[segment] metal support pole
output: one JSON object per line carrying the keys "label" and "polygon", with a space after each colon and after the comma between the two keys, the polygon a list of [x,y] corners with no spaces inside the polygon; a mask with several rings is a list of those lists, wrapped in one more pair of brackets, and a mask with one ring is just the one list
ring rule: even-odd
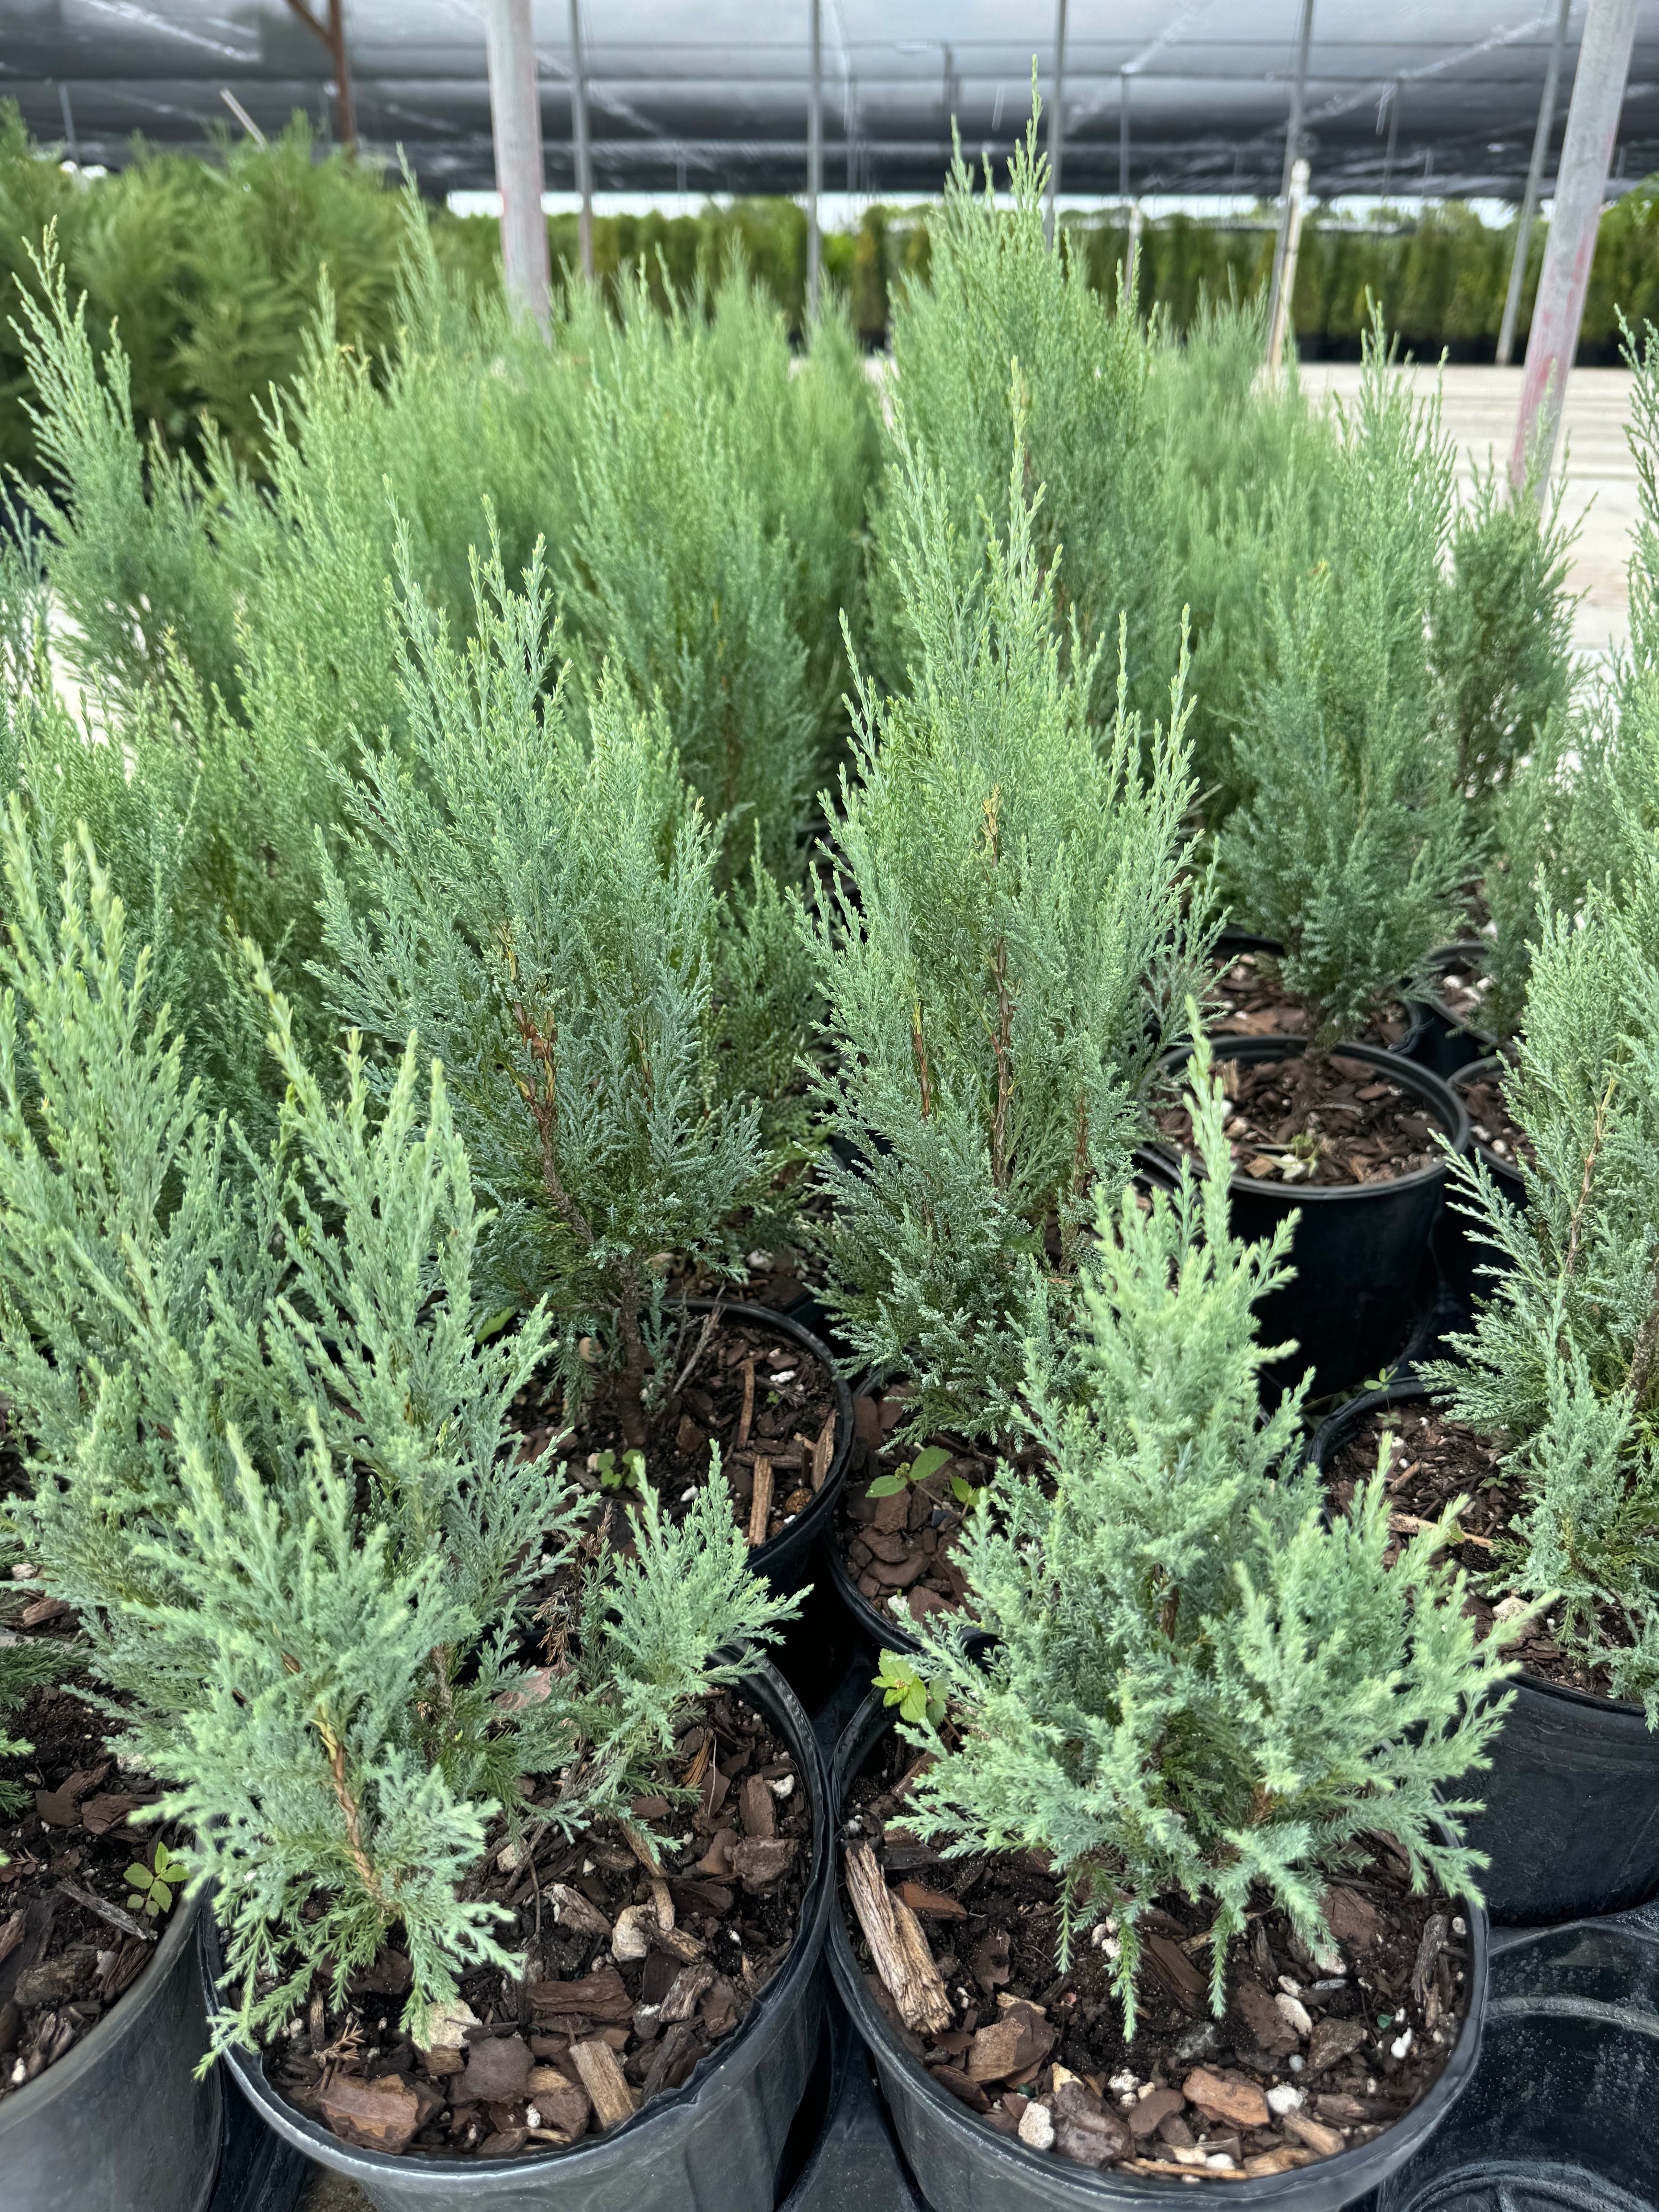
{"label": "metal support pole", "polygon": [[1130,155],[1130,116],[1129,100],[1130,79],[1127,70],[1120,71],[1120,106],[1119,193],[1121,198],[1127,200],[1129,195]]}
{"label": "metal support pole", "polygon": [[1403,92],[1403,79],[1395,78],[1389,98],[1389,118],[1381,196],[1386,200],[1391,185],[1398,139],[1399,119]]}
{"label": "metal support pole", "polygon": [[579,253],[582,276],[591,283],[594,276],[592,156],[586,78],[580,34],[580,0],[569,0],[573,155],[576,187],[580,196],[579,216]]}
{"label": "metal support pole", "polygon": [[815,325],[818,318],[821,277],[821,246],[819,202],[823,184],[822,14],[821,0],[811,0],[811,65],[808,121],[806,319],[809,326]]}
{"label": "metal support pole", "polygon": [[1525,483],[1528,455],[1538,443],[1545,458],[1537,489],[1540,501],[1545,497],[1564,405],[1565,389],[1577,342],[1607,177],[1618,131],[1636,27],[1637,0],[1589,0],[1558,171],[1552,217],[1528,345],[1522,396],[1510,465],[1510,481],[1517,489]]}
{"label": "metal support pole", "polygon": [[1498,365],[1510,365],[1524,279],[1531,228],[1536,211],[1545,161],[1553,126],[1559,70],[1572,0],[1562,0],[1548,61],[1528,176],[1520,213],[1514,252],[1496,354]]}
{"label": "metal support pole", "polygon": [[1066,45],[1067,0],[1056,0],[1055,48],[1052,104],[1050,111],[1047,145],[1049,169],[1044,233],[1052,248],[1056,236],[1057,197],[1060,190],[1064,144],[1064,112]]}
{"label": "metal support pole", "polygon": [[504,278],[508,298],[549,329],[550,277],[548,236],[542,205],[544,169],[539,90],[532,32],[531,0],[491,0],[486,21],[489,74],[497,188],[501,198],[501,221]]}
{"label": "metal support pole", "polygon": [[355,152],[356,138],[355,104],[346,43],[343,15],[343,0],[328,0],[326,21],[313,15],[306,0],[287,0],[291,11],[319,38],[329,52],[334,69],[334,91],[337,112],[339,137],[348,154]]}
{"label": "metal support pole", "polygon": [[1297,60],[1292,80],[1281,190],[1281,215],[1276,242],[1269,297],[1269,324],[1271,329],[1278,315],[1290,222],[1290,193],[1294,167],[1300,155],[1301,131],[1315,0],[1302,0]]}
{"label": "metal support pole", "polygon": [[66,84],[59,81],[57,87],[64,131],[65,149],[70,161],[79,166],[80,156],[69,89]]}
{"label": "metal support pole", "polygon": [[1309,164],[1299,158],[1292,166],[1286,204],[1285,248],[1281,285],[1276,295],[1269,333],[1267,371],[1270,380],[1277,378],[1287,330],[1291,326],[1293,297],[1304,201],[1310,178]]}

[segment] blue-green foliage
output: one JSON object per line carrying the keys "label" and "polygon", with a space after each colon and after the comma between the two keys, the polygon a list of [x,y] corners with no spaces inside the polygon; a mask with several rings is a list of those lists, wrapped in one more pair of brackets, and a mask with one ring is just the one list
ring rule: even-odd
{"label": "blue-green foliage", "polygon": [[1043,1850],[1063,1882],[1069,1929],[1112,1913],[1121,1942],[1114,1972],[1133,2036],[1140,1913],[1163,1893],[1178,1891],[1214,1910],[1212,1995],[1220,2011],[1229,1937],[1243,1931],[1253,1885],[1265,1887],[1316,1952],[1328,1948],[1320,1909],[1325,1870],[1355,1863],[1371,1829],[1395,1836],[1418,1879],[1470,1889],[1480,1859],[1459,1838],[1472,1802],[1458,1787],[1481,1765],[1509,1699],[1492,1693],[1513,1668],[1464,1612],[1464,1580],[1438,1557],[1456,1508],[1385,1563],[1392,1537],[1380,1472],[1347,1516],[1328,1520],[1317,1477],[1300,1463],[1302,1392],[1261,1419],[1257,1376],[1276,1349],[1256,1344],[1255,1305],[1284,1275],[1291,1224],[1255,1246],[1231,1235],[1221,1093],[1200,1036],[1190,1103],[1202,1173],[1187,1162],[1175,1194],[1100,1199],[1097,1242],[1083,1274],[1075,1346],[1057,1334],[1031,1346],[1030,1423],[1052,1456],[1042,1474],[1001,1473],[982,1494],[958,1552],[975,1617],[997,1639],[982,1670],[953,1629],[924,1623],[923,1675],[949,1697],[957,1731],[948,1746],[932,1725],[908,1731],[936,1757],[911,1788],[908,1821],[955,1856],[1003,1848]]}

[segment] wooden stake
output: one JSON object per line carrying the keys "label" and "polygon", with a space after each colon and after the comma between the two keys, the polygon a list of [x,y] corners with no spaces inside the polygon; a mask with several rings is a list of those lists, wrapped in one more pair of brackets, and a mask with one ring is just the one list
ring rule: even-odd
{"label": "wooden stake", "polygon": [[747,1540],[752,1548],[765,1542],[771,1506],[775,1479],[772,1463],[768,1458],[757,1456],[754,1468],[754,1486]]}
{"label": "wooden stake", "polygon": [[949,2029],[955,2017],[924,1934],[913,1911],[890,1893],[871,1845],[849,1844],[845,1854],[848,1885],[859,1920],[881,1978],[893,1997],[903,2023],[914,2032],[939,2034]]}
{"label": "wooden stake", "polygon": [[615,2053],[608,2044],[595,2039],[572,2045],[569,2055],[592,2102],[601,2129],[607,2131],[631,2117],[635,2108],[635,2094],[623,2077]]}
{"label": "wooden stake", "polygon": [[755,1358],[751,1357],[743,1363],[744,1383],[744,1399],[734,1449],[740,1450],[747,1444],[753,1415],[755,1382]]}

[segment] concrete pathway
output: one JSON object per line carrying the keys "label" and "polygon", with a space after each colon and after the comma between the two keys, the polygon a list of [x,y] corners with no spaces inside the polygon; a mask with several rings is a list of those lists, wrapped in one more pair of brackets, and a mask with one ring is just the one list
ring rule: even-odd
{"label": "concrete pathway", "polygon": [[[1565,459],[1557,467],[1566,481],[1565,516],[1581,525],[1572,568],[1574,587],[1583,595],[1574,623],[1574,646],[1580,653],[1592,658],[1629,641],[1629,618],[1626,568],[1638,514],[1637,471],[1625,435],[1634,379],[1625,368],[1575,368],[1567,387]],[[1461,483],[1468,484],[1476,464],[1484,470],[1494,452],[1505,463],[1517,417],[1523,370],[1517,367],[1447,365],[1441,374],[1444,422],[1461,448]],[[1311,363],[1301,371],[1304,387],[1311,393],[1352,393],[1361,379],[1358,363]],[[1420,388],[1437,374],[1432,366],[1412,365],[1400,371]]]}

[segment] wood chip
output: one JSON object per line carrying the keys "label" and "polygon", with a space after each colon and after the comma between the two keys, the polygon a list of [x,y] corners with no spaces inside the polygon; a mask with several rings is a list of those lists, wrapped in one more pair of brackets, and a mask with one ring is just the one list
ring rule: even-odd
{"label": "wood chip", "polygon": [[754,1405],[756,1358],[752,1355],[744,1360],[742,1370],[744,1379],[744,1397],[734,1447],[740,1450],[747,1444],[752,1421]]}
{"label": "wood chip", "polygon": [[1182,2086],[1186,2099],[1210,2118],[1223,2119],[1240,2128],[1267,2127],[1273,2118],[1261,2088],[1237,2075],[1224,2075],[1208,2068],[1200,2068],[1188,2075]]}
{"label": "wood chip", "polygon": [[607,2023],[619,2023],[631,2019],[633,2002],[622,1980],[613,1969],[603,1969],[580,1978],[531,1983],[528,1989],[532,2004],[536,2013],[576,2014]]}
{"label": "wood chip", "polygon": [[937,2034],[951,2027],[954,2015],[919,1921],[902,1900],[890,1896],[871,1845],[854,1843],[846,1849],[845,1859],[848,1885],[856,1913],[880,1978],[894,2000],[904,2025],[914,2032]]}
{"label": "wood chip", "polygon": [[555,1883],[547,1893],[551,1900],[556,1923],[577,1934],[608,1940],[612,1932],[611,1922],[582,1893],[562,1883]]}
{"label": "wood chip", "polygon": [[1334,2156],[1346,2148],[1346,2140],[1338,2129],[1313,2119],[1302,2112],[1292,2110],[1281,2116],[1280,2124],[1285,2132],[1319,2156]]}
{"label": "wood chip", "polygon": [[1286,2145],[1246,2157],[1243,2170],[1246,2178],[1255,2179],[1277,2175],[1314,2162],[1316,2154],[1310,2150]]}
{"label": "wood chip", "polygon": [[754,1483],[747,1540],[752,1548],[765,1542],[770,1514],[775,1477],[772,1461],[765,1457],[757,1456],[754,1468]]}
{"label": "wood chip", "polygon": [[689,2020],[715,1978],[714,1968],[705,1962],[684,1966],[677,1975],[659,2008],[659,2018],[666,2024]]}
{"label": "wood chip", "polygon": [[1412,1971],[1411,1982],[1412,1993],[1419,2007],[1425,2006],[1439,1955],[1448,1938],[1449,1925],[1448,1917],[1444,1913],[1436,1912],[1430,1916],[1424,1928]]}
{"label": "wood chip", "polygon": [[811,1488],[815,1493],[822,1488],[833,1457],[836,1418],[834,1406],[826,1415],[820,1432],[811,1448]]}
{"label": "wood chip", "polygon": [[390,2074],[370,2082],[356,2076],[338,2075],[321,2090],[318,2106],[332,2132],[342,2141],[363,2148],[396,2154],[405,2148],[419,2125],[420,2100],[399,2076]]}
{"label": "wood chip", "polygon": [[609,2045],[596,2038],[572,2045],[569,2057],[592,2103],[600,2131],[608,2131],[630,2118],[636,2107],[635,2095],[623,2076],[616,2055]]}
{"label": "wood chip", "polygon": [[967,1918],[967,1909],[957,1898],[929,1890],[915,1881],[906,1881],[901,1884],[900,1895],[905,1905],[920,1916],[949,1918]]}
{"label": "wood chip", "polygon": [[744,1832],[748,1837],[770,1839],[776,1832],[775,1800],[766,1781],[758,1776],[749,1776],[743,1784],[739,1798],[739,1812]]}

